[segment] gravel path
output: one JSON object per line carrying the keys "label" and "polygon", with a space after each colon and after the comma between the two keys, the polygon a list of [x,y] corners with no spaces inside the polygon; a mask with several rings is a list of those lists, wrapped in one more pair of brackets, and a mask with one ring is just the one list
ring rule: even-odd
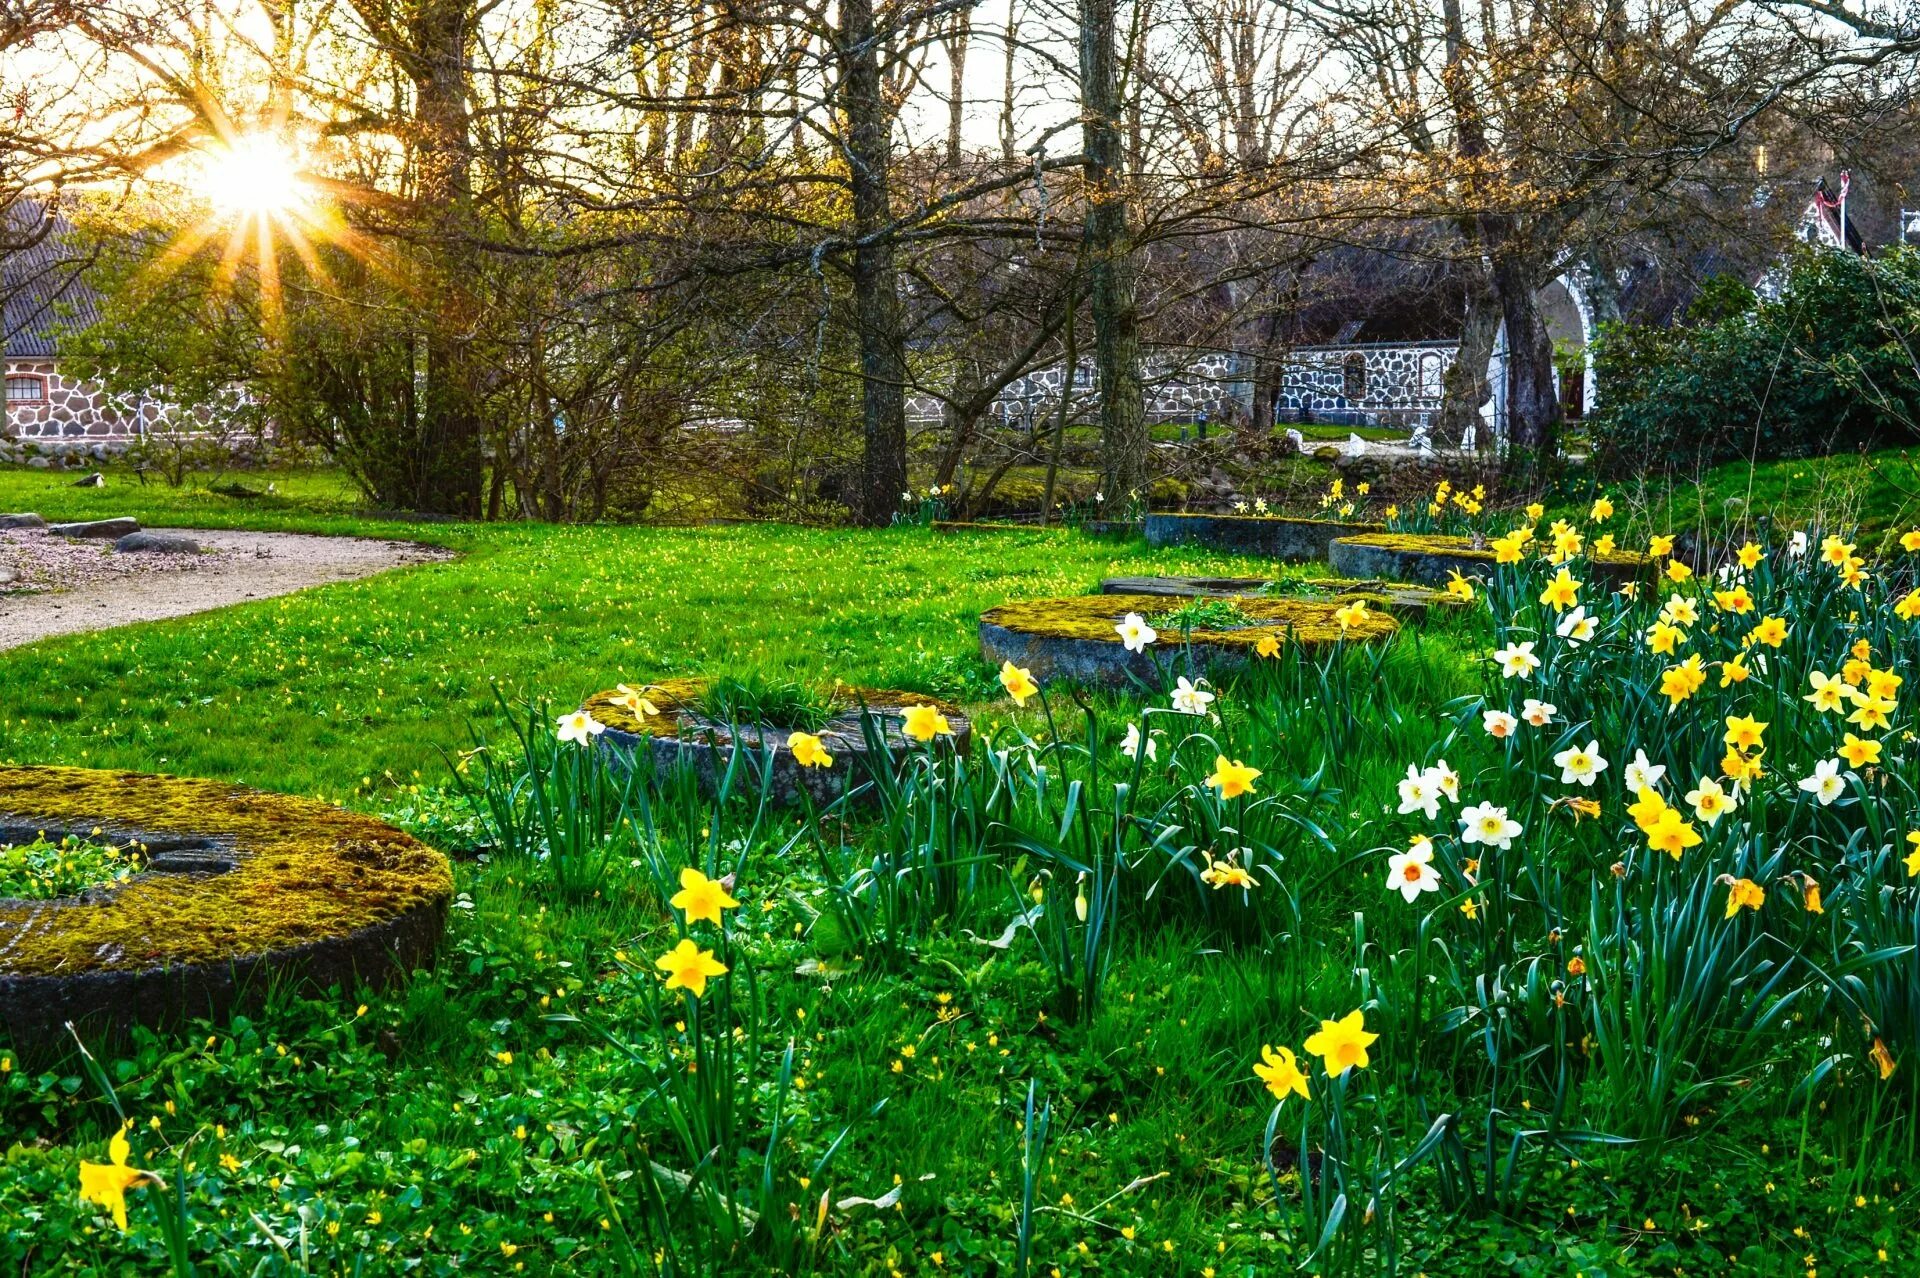
{"label": "gravel path", "polygon": [[203,554],[114,553],[109,542],[71,541],[35,530],[0,531],[0,579],[15,578],[0,587],[0,651],[54,636],[180,616],[285,594],[311,586],[366,577],[395,567],[451,559],[451,552],[412,543],[347,537],[228,531],[175,530],[203,546]]}

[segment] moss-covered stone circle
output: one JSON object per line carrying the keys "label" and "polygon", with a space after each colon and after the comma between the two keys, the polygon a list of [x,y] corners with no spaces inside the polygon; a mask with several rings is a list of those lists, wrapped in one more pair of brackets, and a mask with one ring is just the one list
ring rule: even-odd
{"label": "moss-covered stone circle", "polygon": [[1367,522],[1345,522],[1264,515],[1206,514],[1162,512],[1147,515],[1144,530],[1147,543],[1156,547],[1190,544],[1216,550],[1298,561],[1327,561],[1330,544],[1337,538],[1384,530],[1384,525]]}
{"label": "moss-covered stone circle", "polygon": [[1310,578],[1281,582],[1261,578],[1160,576],[1103,578],[1099,593],[1147,595],[1180,598],[1234,598],[1264,595],[1313,599],[1332,599],[1341,604],[1360,597],[1404,620],[1422,620],[1430,610],[1463,606],[1462,601],[1435,588],[1383,581],[1342,578]]}
{"label": "moss-covered stone circle", "polygon": [[[1443,586],[1454,571],[1466,578],[1490,579],[1497,564],[1496,551],[1465,536],[1423,534],[1377,533],[1342,537],[1334,542],[1328,555],[1334,571],[1348,577],[1365,577]],[[1616,551],[1603,555],[1585,555],[1582,559],[1598,577],[1618,585],[1645,575],[1652,563],[1646,555],[1629,551]]]}
{"label": "moss-covered stone circle", "polygon": [[836,713],[816,733],[834,761],[829,767],[801,767],[786,744],[794,726],[778,724],[730,724],[718,722],[701,711],[702,700],[711,680],[689,676],[633,687],[660,712],[640,718],[626,703],[619,689],[604,690],[586,699],[581,706],[606,728],[601,743],[630,755],[645,743],[657,775],[663,778],[683,764],[691,766],[703,789],[715,790],[740,746],[757,756],[765,743],[773,746],[773,794],[780,802],[798,802],[803,787],[816,803],[829,803],[871,776],[872,763],[863,722],[863,708],[881,729],[890,752],[899,757],[911,744],[901,728],[906,707],[930,704],[949,720],[954,748],[964,754],[971,748],[971,721],[954,705],[922,693],[836,684],[831,693]]}
{"label": "moss-covered stone circle", "polygon": [[382,822],[331,805],[209,780],[77,768],[0,766],[0,843],[71,834],[145,846],[146,868],[114,884],[51,900],[0,899],[0,1024],[20,1051],[58,1050],[70,1020],[85,1033],[113,1039],[134,1024],[161,1025],[196,1016],[221,1017],[270,986],[291,981],[307,988],[377,984],[430,961],[443,935],[454,879],[444,856]]}
{"label": "moss-covered stone circle", "polygon": [[1224,674],[1258,660],[1257,649],[1263,639],[1317,648],[1339,642],[1374,642],[1397,632],[1399,623],[1383,609],[1377,607],[1344,632],[1335,615],[1351,597],[1308,599],[1279,596],[1235,596],[1231,600],[1248,620],[1245,626],[1194,629],[1187,635],[1162,627],[1159,642],[1144,652],[1128,652],[1115,626],[1130,612],[1150,619],[1177,606],[1177,597],[1151,594],[1098,594],[1066,598],[1020,601],[996,607],[981,615],[980,630],[982,657],[996,666],[1005,660],[1030,670],[1038,681],[1065,678],[1092,685],[1125,686],[1135,677],[1150,680],[1182,656],[1189,638],[1195,664],[1212,674]]}

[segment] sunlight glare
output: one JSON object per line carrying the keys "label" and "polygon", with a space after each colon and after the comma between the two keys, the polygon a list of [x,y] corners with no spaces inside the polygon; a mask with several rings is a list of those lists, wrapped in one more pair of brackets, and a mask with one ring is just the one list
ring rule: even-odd
{"label": "sunlight glare", "polygon": [[232,143],[205,153],[199,184],[202,192],[218,211],[236,215],[257,216],[287,213],[307,203],[312,193],[301,178],[294,155],[282,141],[271,134],[261,133],[236,138]]}

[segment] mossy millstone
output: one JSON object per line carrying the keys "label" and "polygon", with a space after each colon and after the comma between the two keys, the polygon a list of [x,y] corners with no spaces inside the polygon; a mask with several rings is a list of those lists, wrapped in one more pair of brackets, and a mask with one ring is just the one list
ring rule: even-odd
{"label": "mossy millstone", "polygon": [[[635,687],[660,713],[640,719],[626,704],[619,690],[606,690],[587,698],[582,707],[608,729],[599,740],[627,753],[648,742],[656,773],[664,777],[684,761],[691,765],[703,789],[714,790],[732,761],[737,744],[757,756],[763,743],[774,746],[772,788],[776,800],[797,803],[803,786],[816,803],[832,802],[848,788],[869,779],[870,763],[862,707],[882,729],[889,750],[897,756],[914,744],[902,732],[903,712],[908,706],[931,705],[950,723],[954,749],[967,754],[971,744],[971,723],[955,706],[924,694],[896,690],[838,686],[833,696],[834,714],[815,732],[834,760],[828,767],[802,767],[786,744],[794,727],[776,724],[721,723],[701,711],[702,699],[712,681],[701,678],[678,678]],[[756,774],[746,773],[742,785],[751,791],[760,783]]]}
{"label": "mossy millstone", "polygon": [[1384,530],[1384,525],[1365,522],[1353,523],[1263,515],[1232,515],[1157,513],[1147,515],[1144,532],[1150,546],[1194,544],[1217,550],[1267,556],[1283,560],[1326,561],[1331,543],[1337,538]]}
{"label": "mossy millstone", "polygon": [[1282,643],[1312,646],[1381,640],[1398,630],[1398,623],[1383,611],[1371,611],[1345,631],[1335,616],[1345,601],[1340,598],[1311,599],[1265,596],[1239,596],[1231,600],[1248,620],[1246,625],[1216,628],[1196,627],[1187,635],[1163,626],[1159,642],[1145,652],[1128,652],[1115,626],[1130,612],[1150,619],[1169,610],[1171,599],[1160,595],[1104,594],[1010,603],[983,613],[980,624],[982,656],[995,666],[1006,660],[1029,669],[1037,680],[1064,678],[1095,685],[1124,686],[1135,676],[1152,681],[1157,670],[1179,661],[1189,637],[1195,663],[1209,672],[1225,673],[1258,659],[1256,649],[1263,638],[1272,637]]}
{"label": "mossy millstone", "polygon": [[1343,603],[1360,597],[1402,619],[1423,619],[1430,609],[1461,606],[1463,601],[1434,588],[1379,581],[1338,578],[1320,578],[1278,582],[1260,578],[1167,576],[1163,577],[1121,577],[1102,579],[1099,593],[1145,595],[1181,598],[1239,598],[1247,595],[1305,598],[1330,598]]}
{"label": "mossy millstone", "polygon": [[[1491,579],[1498,557],[1490,546],[1477,546],[1471,537],[1383,533],[1344,537],[1333,543],[1329,559],[1335,571],[1349,577],[1371,577],[1443,586],[1454,571],[1467,578]],[[1645,576],[1652,562],[1643,553],[1615,551],[1605,555],[1586,555],[1581,558],[1597,576],[1617,585]]]}
{"label": "mossy millstone", "polygon": [[377,820],[317,802],[207,780],[70,768],[0,766],[0,842],[76,833],[147,846],[148,868],[114,885],[55,900],[0,899],[0,1019],[17,1049],[58,1049],[66,1021],[109,1039],[135,1023],[157,1025],[192,1016],[224,1016],[243,997],[290,978],[310,988],[378,982],[429,961],[442,937],[454,880],[444,856]]}

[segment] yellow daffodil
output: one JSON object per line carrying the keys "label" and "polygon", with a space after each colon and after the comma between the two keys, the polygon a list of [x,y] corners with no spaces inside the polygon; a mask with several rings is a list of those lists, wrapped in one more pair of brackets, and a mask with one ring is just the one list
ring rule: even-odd
{"label": "yellow daffodil", "polygon": [[1907,833],[1906,841],[1913,850],[1904,857],[1903,861],[1904,867],[1910,877],[1920,876],[1920,830]]}
{"label": "yellow daffodil", "polygon": [[1807,677],[1813,692],[1801,696],[1803,700],[1813,705],[1819,713],[1837,713],[1843,710],[1849,698],[1850,691],[1843,679],[1829,676],[1819,671],[1811,671]]}
{"label": "yellow daffodil", "polygon": [[1750,637],[1753,641],[1776,649],[1782,646],[1789,633],[1789,628],[1785,620],[1779,617],[1767,617],[1758,623],[1750,633]]}
{"label": "yellow daffodil", "polygon": [[1016,704],[1023,706],[1028,699],[1037,693],[1038,685],[1033,679],[1030,669],[1016,666],[1009,660],[1005,660],[999,673],[999,681],[1008,694],[1013,698]]}
{"label": "yellow daffodil", "polygon": [[1650,651],[1657,655],[1672,655],[1679,644],[1686,641],[1687,633],[1667,620],[1658,620],[1647,631],[1646,638]]}
{"label": "yellow daffodil", "polygon": [[1368,619],[1368,604],[1364,598],[1359,598],[1335,610],[1334,617],[1344,634],[1350,627],[1362,624]]}
{"label": "yellow daffodil", "polygon": [[1756,568],[1763,556],[1762,550],[1756,543],[1749,541],[1739,548],[1737,555],[1738,561],[1742,568],[1750,571]]}
{"label": "yellow daffodil", "polygon": [[1548,583],[1539,598],[1540,603],[1550,607],[1557,613],[1577,604],[1580,585],[1565,568],[1561,568],[1554,579]]}
{"label": "yellow daffodil", "polygon": [[1801,874],[1801,882],[1803,907],[1808,913],[1824,914],[1820,884],[1811,875]]}
{"label": "yellow daffodil", "polygon": [[1720,611],[1738,614],[1750,613],[1754,607],[1753,599],[1745,584],[1740,584],[1729,590],[1712,592],[1715,605]]}
{"label": "yellow daffodil", "polygon": [[1891,1077],[1896,1068],[1896,1062],[1882,1039],[1876,1036],[1869,1053],[1877,1068],[1882,1082]]}
{"label": "yellow daffodil", "polygon": [[1655,535],[1650,538],[1648,553],[1651,557],[1657,558],[1669,555],[1672,550],[1675,539],[1673,535]]}
{"label": "yellow daffodil", "polygon": [[1592,549],[1595,556],[1600,557],[1612,556],[1616,548],[1616,542],[1612,533],[1605,533],[1596,538],[1593,543]]}
{"label": "yellow daffodil", "polygon": [[1844,567],[1848,560],[1852,558],[1856,548],[1854,544],[1844,543],[1839,536],[1829,535],[1823,539],[1821,546],[1821,558],[1828,564],[1837,568]]}
{"label": "yellow daffodil", "polygon": [[1495,553],[1497,564],[1504,565],[1518,564],[1522,561],[1524,542],[1514,533],[1489,542],[1490,547]]}
{"label": "yellow daffodil", "polygon": [[1215,772],[1206,779],[1205,784],[1218,790],[1222,799],[1231,799],[1255,792],[1254,781],[1262,775],[1261,771],[1238,762],[1230,760],[1223,754],[1217,756]]}
{"label": "yellow daffodil", "polygon": [[903,710],[903,731],[915,740],[927,743],[937,736],[952,736],[952,729],[947,717],[932,705],[911,705]]}
{"label": "yellow daffodil", "polygon": [[1255,650],[1257,656],[1267,659],[1276,658],[1281,648],[1281,640],[1277,635],[1270,633],[1265,633],[1256,641]]}
{"label": "yellow daffodil", "polygon": [[1916,589],[1904,596],[1895,606],[1895,613],[1902,620],[1911,622],[1920,618],[1920,589]]}
{"label": "yellow daffodil", "polygon": [[1474,589],[1472,584],[1461,576],[1457,570],[1450,570],[1450,576],[1445,588],[1447,596],[1465,602],[1474,599]]}
{"label": "yellow daffodil", "polygon": [[1291,1093],[1304,1100],[1310,1099],[1307,1077],[1299,1068],[1292,1050],[1284,1046],[1278,1048],[1262,1045],[1261,1061],[1254,1066],[1254,1072],[1276,1100],[1283,1100]]}
{"label": "yellow daffodil", "polygon": [[1524,512],[1527,519],[1532,523],[1537,523],[1544,515],[1544,506],[1536,502],[1526,506]]}
{"label": "yellow daffodil", "polygon": [[1667,668],[1662,674],[1660,688],[1662,694],[1669,698],[1669,710],[1688,699],[1703,686],[1706,676],[1700,653],[1693,653],[1681,664]]}
{"label": "yellow daffodil", "polygon": [[1627,810],[1643,833],[1649,832],[1662,817],[1671,810],[1666,800],[1652,785],[1645,785],[1638,791],[1635,801]]}
{"label": "yellow daffodil", "polygon": [[1692,824],[1684,819],[1676,809],[1666,808],[1645,832],[1651,850],[1668,854],[1677,862],[1685,850],[1700,844],[1703,840]]}
{"label": "yellow daffodil", "polygon": [[1590,518],[1596,521],[1602,521],[1611,517],[1615,512],[1614,504],[1603,494],[1593,502],[1590,512]]}
{"label": "yellow daffodil", "polygon": [[1724,689],[1732,684],[1746,681],[1751,676],[1751,671],[1741,654],[1736,654],[1722,663],[1722,673],[1720,685]]}
{"label": "yellow daffodil", "polygon": [[670,898],[670,905],[684,913],[688,925],[702,920],[720,925],[722,910],[737,907],[740,903],[730,895],[724,881],[711,879],[695,867],[684,867],[679,874],[680,890]]}
{"label": "yellow daffodil", "polygon": [[100,1164],[82,1161],[79,1167],[80,1192],[83,1200],[97,1204],[110,1212],[117,1227],[124,1232],[127,1228],[125,1194],[127,1190],[149,1183],[155,1179],[149,1172],[129,1166],[130,1144],[126,1135],[132,1124],[129,1119],[110,1140],[109,1149],[110,1163]]}
{"label": "yellow daffodil", "polygon": [[1764,903],[1765,895],[1764,890],[1752,880],[1745,878],[1731,880],[1728,902],[1724,918],[1732,919],[1742,907],[1758,912]]}
{"label": "yellow daffodil", "polygon": [[1902,549],[1911,553],[1920,551],[1920,527],[1906,532],[1901,537],[1899,543]]}
{"label": "yellow daffodil", "polygon": [[1370,1062],[1367,1049],[1380,1036],[1365,1030],[1362,1010],[1356,1010],[1338,1021],[1322,1019],[1319,1030],[1305,1041],[1304,1048],[1308,1053],[1320,1057],[1328,1075],[1334,1077],[1344,1074],[1350,1068],[1367,1068]]}
{"label": "yellow daffodil", "polygon": [[675,948],[655,960],[656,967],[666,973],[665,989],[686,988],[694,998],[703,997],[709,979],[726,973],[729,969],[715,958],[711,950],[701,949],[689,938],[683,938]]}
{"label": "yellow daffodil", "polygon": [[834,759],[819,736],[803,732],[795,732],[789,735],[787,744],[797,763],[803,767],[830,767]]}
{"label": "yellow daffodil", "polygon": [[1674,583],[1679,584],[1690,580],[1693,575],[1692,568],[1680,559],[1669,559],[1665,572],[1665,576]]}
{"label": "yellow daffodil", "polygon": [[1870,731],[1885,731],[1890,725],[1890,716],[1897,703],[1855,691],[1853,695],[1854,708],[1845,721]]}
{"label": "yellow daffodil", "polygon": [[1859,768],[1880,763],[1883,748],[1880,742],[1863,739],[1847,731],[1837,753],[1853,768]]}
{"label": "yellow daffodil", "polygon": [[1769,724],[1751,716],[1728,716],[1725,720],[1725,732],[1722,744],[1744,751],[1759,748],[1763,743],[1763,736]]}

